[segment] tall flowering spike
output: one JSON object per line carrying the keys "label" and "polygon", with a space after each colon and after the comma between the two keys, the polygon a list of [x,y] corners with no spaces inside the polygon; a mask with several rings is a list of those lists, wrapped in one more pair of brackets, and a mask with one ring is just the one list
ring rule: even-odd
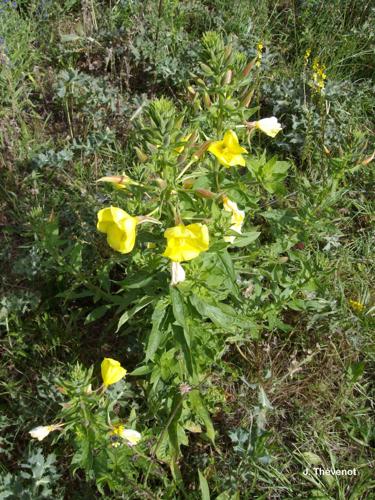
{"label": "tall flowering spike", "polygon": [[[231,230],[236,232],[242,235],[242,227],[245,216],[245,212],[239,209],[236,202],[231,201],[228,197],[224,196],[223,199],[223,203],[224,209],[232,214],[231,221],[232,225],[230,227]],[[225,236],[224,239],[227,242],[233,243],[235,239],[235,236]]]}
{"label": "tall flowering spike", "polygon": [[129,253],[133,250],[135,244],[136,234],[136,228],[138,221],[136,217],[132,217],[119,207],[112,207],[101,209],[96,216],[98,217],[97,228],[100,232],[107,234],[107,241],[110,247],[116,251],[124,254]]}
{"label": "tall flowering spike", "polygon": [[275,137],[282,129],[281,125],[278,121],[276,117],[272,117],[268,118],[265,118],[255,122],[255,127],[263,132],[267,135],[271,137]]}
{"label": "tall flowering spike", "polygon": [[210,144],[207,150],[212,153],[218,160],[221,164],[228,168],[235,165],[244,166],[246,165],[245,159],[242,155],[242,153],[247,153],[247,150],[239,145],[238,137],[234,131],[230,130],[225,132],[223,140],[219,141],[215,141]]}
{"label": "tall flowering spike", "polygon": [[209,246],[209,233],[206,225],[199,223],[195,223],[187,226],[180,224],[165,231],[164,236],[167,240],[167,246],[163,255],[174,262],[179,262],[188,261],[196,258],[199,254],[208,250]]}
{"label": "tall flowering spike", "polygon": [[121,366],[120,362],[110,358],[104,358],[101,364],[101,373],[104,385],[107,386],[114,384],[120,380],[126,375],[127,371]]}

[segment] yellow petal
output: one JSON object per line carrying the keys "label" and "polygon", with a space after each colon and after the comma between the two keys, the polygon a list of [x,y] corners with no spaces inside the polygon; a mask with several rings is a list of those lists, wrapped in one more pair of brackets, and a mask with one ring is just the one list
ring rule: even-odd
{"label": "yellow petal", "polygon": [[209,235],[207,226],[199,223],[186,226],[181,224],[166,230],[164,235],[167,239],[167,247],[163,255],[164,256],[175,262],[189,261],[195,258],[202,252],[206,251],[209,247]]}
{"label": "yellow petal", "polygon": [[225,133],[223,141],[225,145],[228,149],[230,149],[231,153],[236,154],[247,153],[247,150],[239,145],[238,137],[237,136],[235,132],[231,130],[229,130],[225,132]]}
{"label": "yellow petal", "polygon": [[101,365],[101,372],[104,385],[107,386],[111,385],[117,382],[123,378],[127,373],[125,369],[121,366],[120,362],[110,358],[104,358],[104,359]]}

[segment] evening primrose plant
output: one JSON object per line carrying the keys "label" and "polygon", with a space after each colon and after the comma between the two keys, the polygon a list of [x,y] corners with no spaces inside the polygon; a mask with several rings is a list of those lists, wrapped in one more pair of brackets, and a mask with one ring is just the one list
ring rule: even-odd
{"label": "evening primrose plant", "polygon": [[153,308],[151,329],[144,340],[144,362],[129,375],[145,377],[144,387],[150,409],[156,414],[154,431],[158,437],[152,449],[152,456],[169,463],[175,478],[179,477],[178,462],[182,445],[188,445],[191,428],[198,429],[214,444],[215,432],[204,397],[205,386],[209,381],[213,365],[220,360],[226,349],[226,340],[239,335],[250,338],[257,338],[260,327],[254,317],[245,313],[244,300],[240,293],[233,258],[238,248],[255,243],[261,233],[249,224],[250,208],[254,208],[261,191],[279,191],[288,168],[287,162],[267,161],[264,154],[260,159],[252,151],[251,138],[257,128],[272,138],[282,130],[275,116],[254,122],[248,121],[258,108],[249,108],[256,78],[255,61],[249,61],[216,33],[207,33],[203,39],[203,61],[187,88],[185,106],[179,110],[171,100],[163,98],[152,101],[137,113],[133,138],[137,162],[122,180],[113,172],[100,180],[113,185],[113,201],[97,213],[97,230],[105,235],[109,247],[126,258],[128,272],[122,283],[124,291],[137,288],[139,292],[119,319],[117,330],[121,330],[131,317],[145,308]]}

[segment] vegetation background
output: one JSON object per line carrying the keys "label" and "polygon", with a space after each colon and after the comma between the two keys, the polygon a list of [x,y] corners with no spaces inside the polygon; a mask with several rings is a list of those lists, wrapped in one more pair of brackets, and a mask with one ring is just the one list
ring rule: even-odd
{"label": "vegetation background", "polygon": [[[282,289],[302,287],[307,271],[315,286],[265,323],[258,339],[241,338],[229,343],[205,390],[217,436],[216,448],[195,435],[183,450],[181,483],[176,486],[166,466],[164,480],[149,490],[133,484],[131,493],[101,493],[108,498],[278,498],[374,499],[374,461],[374,239],[374,92],[375,6],[371,0],[60,0],[0,1],[0,225],[1,229],[0,366],[0,499],[93,498],[100,496],[95,480],[70,467],[70,450],[61,442],[31,442],[29,429],[54,417],[62,401],[55,378],[66,377],[78,361],[85,366],[95,365],[95,374],[104,355],[123,359],[130,372],[142,359],[143,338],[150,325],[151,310],[132,318],[117,335],[112,315],[91,314],[103,303],[101,293],[124,271],[104,246],[95,228],[95,214],[108,199],[94,182],[103,175],[131,174],[135,159],[134,114],[155,97],[167,96],[180,105],[201,57],[201,36],[207,31],[219,32],[250,60],[256,56],[258,42],[263,44],[262,65],[253,104],[261,106],[262,117],[276,115],[285,129],[272,141],[258,135],[254,147],[261,152],[264,148],[292,162],[284,197],[264,196],[261,209],[272,208],[267,218],[254,208],[255,222],[265,236],[261,247],[244,249],[239,282],[250,298],[262,276],[252,273],[254,254],[262,261],[264,276],[284,282],[271,291],[282,302]],[[305,53],[307,49],[327,67],[324,97],[317,99],[307,90]],[[135,377],[128,385],[139,417],[152,425],[153,420],[139,395],[142,384]],[[357,476],[335,477],[302,474],[305,469],[315,467],[357,469]],[[299,238],[289,247],[286,241],[290,226]]]}

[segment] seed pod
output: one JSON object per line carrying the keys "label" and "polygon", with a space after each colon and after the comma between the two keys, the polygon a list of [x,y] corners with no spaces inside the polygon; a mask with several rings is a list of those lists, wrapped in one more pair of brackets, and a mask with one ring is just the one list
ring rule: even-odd
{"label": "seed pod", "polygon": [[250,61],[244,69],[242,73],[243,76],[246,77],[247,77],[254,66],[257,60],[257,57],[256,57],[251,61]]}
{"label": "seed pod", "polygon": [[207,150],[212,141],[207,141],[201,145],[194,155],[194,158],[198,159],[202,156],[204,155],[204,154]]}
{"label": "seed pod", "polygon": [[227,85],[231,83],[232,79],[233,73],[231,69],[228,69],[223,78],[222,83],[223,85]]}
{"label": "seed pod", "polygon": [[216,195],[214,193],[208,190],[201,188],[199,188],[195,190],[195,193],[204,198],[209,198],[207,199],[214,198]]}
{"label": "seed pod", "polygon": [[250,89],[245,95],[241,101],[241,104],[246,107],[248,107],[250,104],[252,100],[254,93],[254,89]]}

